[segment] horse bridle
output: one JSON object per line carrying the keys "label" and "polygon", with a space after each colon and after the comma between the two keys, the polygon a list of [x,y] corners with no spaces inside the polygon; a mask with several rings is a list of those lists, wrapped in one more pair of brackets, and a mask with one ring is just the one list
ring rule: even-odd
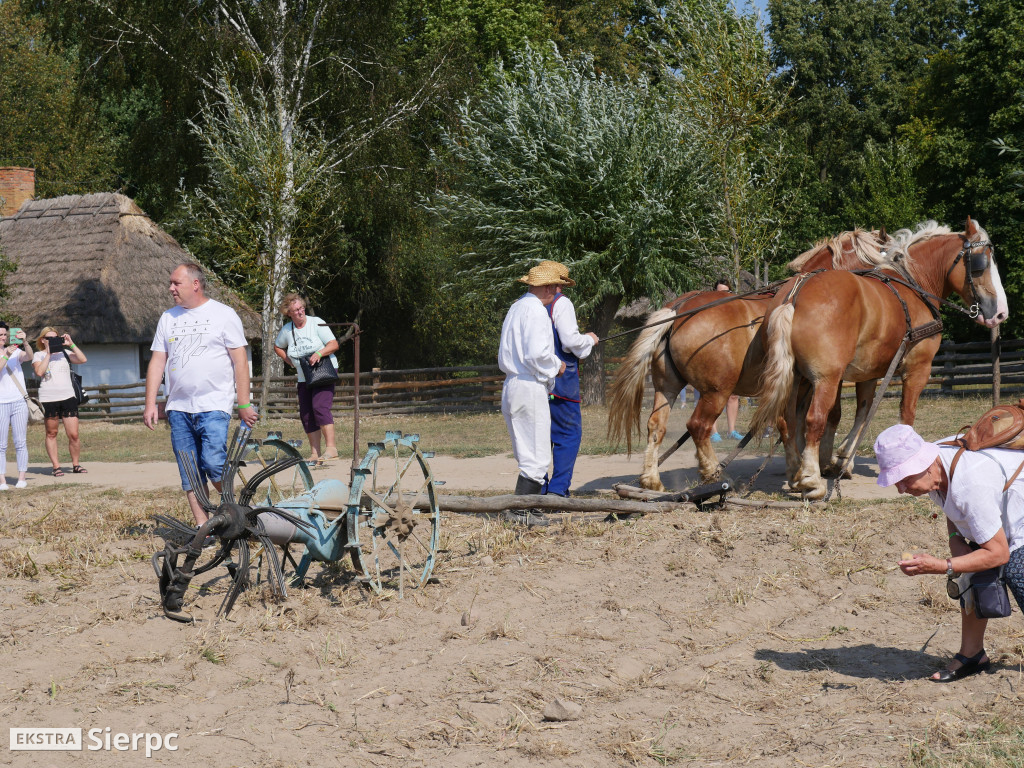
{"label": "horse bridle", "polygon": [[968,314],[972,319],[977,318],[980,312],[981,299],[974,282],[974,277],[979,277],[991,266],[992,254],[992,244],[989,240],[973,241],[966,239],[963,246],[954,259],[946,274],[947,279],[960,260],[964,258],[966,279],[969,286],[974,303],[969,309]]}

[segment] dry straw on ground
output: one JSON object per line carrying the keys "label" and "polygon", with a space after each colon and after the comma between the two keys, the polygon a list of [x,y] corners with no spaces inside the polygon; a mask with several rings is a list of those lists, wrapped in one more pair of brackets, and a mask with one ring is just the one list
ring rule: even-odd
{"label": "dry straw on ground", "polygon": [[[1019,731],[1024,634],[1019,614],[991,624],[989,646],[997,671],[942,688],[922,679],[957,650],[959,619],[940,582],[902,577],[894,565],[904,549],[940,550],[944,526],[925,502],[841,503],[823,509],[684,511],[619,523],[569,523],[529,531],[467,516],[446,515],[437,583],[405,601],[368,597],[343,567],[315,568],[310,587],[277,604],[256,590],[240,600],[229,621],[213,619],[224,587],[223,574],[203,578],[188,598],[201,623],[183,627],[161,617],[150,556],[157,546],[149,519],[154,512],[186,515],[180,493],[54,492],[15,496],[0,511],[0,596],[4,677],[0,706],[9,725],[109,727],[116,731],[176,731],[194,764],[251,766],[332,765],[682,765],[845,766],[909,764],[923,766],[1016,765],[1024,754]],[[579,721],[545,723],[542,710],[555,697],[581,705]],[[137,754],[103,753],[104,765],[133,765]],[[11,753],[12,764],[30,765],[31,753]],[[181,752],[161,758],[169,765],[186,758]]]}

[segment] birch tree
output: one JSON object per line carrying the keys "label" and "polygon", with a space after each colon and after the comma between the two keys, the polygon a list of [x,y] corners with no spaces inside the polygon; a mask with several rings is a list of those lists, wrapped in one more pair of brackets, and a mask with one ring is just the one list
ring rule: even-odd
{"label": "birch tree", "polygon": [[201,141],[210,173],[209,183],[183,191],[183,200],[203,244],[211,246],[215,264],[259,291],[262,303],[262,361],[264,374],[280,374],[282,361],[273,353],[273,343],[282,321],[277,309],[291,278],[299,240],[309,246],[311,223],[315,221],[322,237],[334,227],[325,207],[353,155],[378,135],[392,129],[421,109],[431,95],[432,77],[425,77],[420,88],[368,116],[346,115],[327,132],[316,114],[316,106],[327,93],[313,91],[313,72],[321,84],[339,78],[361,77],[360,68],[372,64],[331,38],[329,30],[339,27],[342,4],[334,0],[217,0],[210,2],[195,0],[188,4],[199,35],[207,35],[219,53],[214,73],[195,70],[163,44],[158,30],[135,24],[118,15],[109,0],[94,0],[109,12],[117,46],[129,41],[150,45],[198,79],[207,93],[200,117],[190,124]]}

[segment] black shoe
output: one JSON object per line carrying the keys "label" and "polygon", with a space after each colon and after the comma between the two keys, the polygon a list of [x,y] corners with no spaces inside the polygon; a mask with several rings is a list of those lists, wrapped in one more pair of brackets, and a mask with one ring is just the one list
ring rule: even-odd
{"label": "black shoe", "polygon": [[513,492],[516,495],[535,495],[540,494],[543,487],[542,483],[527,477],[520,474],[517,478],[516,486]]}
{"label": "black shoe", "polygon": [[978,673],[987,671],[990,667],[991,663],[983,649],[973,657],[968,658],[958,653],[954,655],[954,659],[960,662],[961,666],[955,670],[944,669],[939,672],[939,677],[929,677],[930,681],[943,683],[955,681]]}

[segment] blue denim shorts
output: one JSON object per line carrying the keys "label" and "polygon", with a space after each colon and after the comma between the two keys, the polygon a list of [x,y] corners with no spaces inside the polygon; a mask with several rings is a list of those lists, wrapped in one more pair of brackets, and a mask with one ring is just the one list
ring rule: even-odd
{"label": "blue denim shorts", "polygon": [[230,414],[222,411],[199,412],[195,414],[172,410],[167,412],[167,418],[171,431],[171,441],[178,465],[183,490],[187,491],[192,490],[183,465],[181,455],[190,453],[194,455],[201,479],[204,483],[208,480],[216,482],[221,481],[223,466],[226,456],[227,437],[231,418]]}

